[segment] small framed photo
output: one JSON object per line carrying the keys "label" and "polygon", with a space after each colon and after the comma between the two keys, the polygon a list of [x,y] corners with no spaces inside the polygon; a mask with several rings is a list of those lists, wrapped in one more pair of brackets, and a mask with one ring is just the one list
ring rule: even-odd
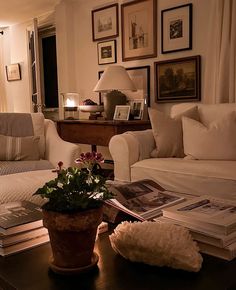
{"label": "small framed photo", "polygon": [[116,63],[117,59],[116,58],[116,40],[112,40],[110,41],[100,42],[97,44],[98,52],[98,64],[100,65]]}
{"label": "small framed photo", "polygon": [[167,53],[179,51],[192,49],[192,3],[176,7],[167,9],[161,11],[161,47],[162,53]]}
{"label": "small framed photo", "polygon": [[180,102],[193,101],[201,101],[201,78],[200,80],[201,72],[201,60],[200,55],[196,55],[198,56],[193,56],[171,60],[155,62],[154,64],[155,68],[155,82],[156,102],[158,103],[171,102],[175,102],[182,101]]}
{"label": "small framed photo", "polygon": [[116,37],[119,35],[118,14],[118,3],[97,9],[92,11],[92,35],[93,41],[102,40],[114,37]]}
{"label": "small framed photo", "polygon": [[122,60],[125,61],[141,59],[155,57],[157,54],[157,0],[140,0],[138,1],[132,1],[121,5],[121,16],[122,38]]}
{"label": "small framed photo", "polygon": [[10,81],[21,80],[21,73],[20,64],[16,63],[16,64],[7,65],[6,67],[6,71],[7,81]]}
{"label": "small framed photo", "polygon": [[128,120],[129,118],[130,110],[130,106],[128,105],[117,105],[115,109],[115,111],[114,115],[113,120]]}
{"label": "small framed photo", "polygon": [[135,99],[137,100],[132,100],[129,102],[131,110],[130,108],[130,115],[131,115],[133,119],[141,120],[143,116],[144,104],[144,99]]}

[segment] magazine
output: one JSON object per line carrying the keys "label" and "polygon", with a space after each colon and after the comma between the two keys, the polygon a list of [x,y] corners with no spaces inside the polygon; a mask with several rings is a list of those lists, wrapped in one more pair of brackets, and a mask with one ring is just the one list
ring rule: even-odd
{"label": "magazine", "polygon": [[160,185],[153,181],[148,179],[138,181],[129,183],[121,184],[116,184],[112,185],[110,189],[115,195],[115,199],[107,200],[106,203],[119,210],[136,218],[140,220],[150,220],[157,216],[161,214],[161,209],[165,207],[170,206],[183,201],[185,199],[177,195],[176,193],[168,191],[161,187]]}
{"label": "magazine", "polygon": [[201,252],[206,254],[210,255],[230,261],[236,257],[236,242],[233,243],[223,248],[220,248],[206,243],[200,242],[198,242],[198,245]]}
{"label": "magazine", "polygon": [[48,234],[44,234],[44,235],[38,237],[25,241],[2,248],[0,246],[0,255],[2,256],[6,256],[15,253],[20,252],[24,250],[32,248],[46,243],[49,242],[49,236]]}
{"label": "magazine", "polygon": [[218,234],[209,230],[207,230],[203,228],[192,224],[188,222],[179,221],[168,218],[162,216],[157,218],[154,220],[158,222],[169,223],[179,225],[188,228],[191,235],[194,240],[209,244],[217,247],[222,248],[227,246],[235,242],[236,242],[236,231],[228,235]]}
{"label": "magazine", "polygon": [[7,235],[21,232],[36,228],[42,227],[42,213],[41,208],[37,205],[28,201],[19,201],[15,202],[11,202],[0,205],[0,232]]}
{"label": "magazine", "polygon": [[202,228],[219,234],[228,235],[236,230],[236,202],[234,201],[212,197],[212,196],[205,195],[200,197],[187,201],[179,205],[172,206],[167,208],[163,209],[163,216],[177,221],[181,221],[190,223],[193,225],[198,226]]}
{"label": "magazine", "polygon": [[22,232],[10,235],[8,235],[0,234],[0,247],[5,247],[11,245],[38,237],[44,235],[48,233],[48,230],[44,227],[40,227],[42,228],[38,228],[31,230]]}

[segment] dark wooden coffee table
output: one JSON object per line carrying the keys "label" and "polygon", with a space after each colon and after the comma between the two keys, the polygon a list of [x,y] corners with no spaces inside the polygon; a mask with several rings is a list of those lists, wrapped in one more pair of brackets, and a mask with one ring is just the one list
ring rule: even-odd
{"label": "dark wooden coffee table", "polygon": [[108,238],[108,233],[101,234],[96,246],[96,250],[100,257],[98,267],[90,272],[76,276],[61,276],[53,273],[48,267],[48,262],[50,254],[50,245],[48,244],[20,253],[4,258],[0,257],[0,289],[7,290],[92,290],[177,290],[236,290],[236,260],[229,262],[205,255],[202,270],[198,273],[190,273],[180,270],[176,270],[165,267],[158,267],[150,266],[139,263],[133,263],[116,254],[111,247]]}

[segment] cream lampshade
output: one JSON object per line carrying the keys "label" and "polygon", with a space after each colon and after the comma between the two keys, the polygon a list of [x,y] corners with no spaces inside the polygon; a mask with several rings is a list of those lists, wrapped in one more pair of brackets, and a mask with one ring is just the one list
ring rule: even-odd
{"label": "cream lampshade", "polygon": [[93,91],[98,92],[108,92],[104,97],[104,111],[107,119],[109,120],[113,119],[113,117],[116,105],[126,105],[126,97],[120,90],[124,91],[129,90],[133,91],[137,89],[134,84],[130,78],[126,70],[123,66],[118,65],[114,65],[106,68],[100,79],[96,85]]}

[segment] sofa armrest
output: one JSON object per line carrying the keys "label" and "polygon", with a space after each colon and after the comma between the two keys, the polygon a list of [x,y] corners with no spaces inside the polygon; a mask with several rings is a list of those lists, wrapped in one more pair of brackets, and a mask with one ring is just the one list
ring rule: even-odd
{"label": "sofa armrest", "polygon": [[149,158],[151,152],[155,147],[155,143],[152,131],[151,129],[141,131],[131,131],[118,135],[112,137],[109,143],[109,149],[114,162],[114,171],[115,179],[121,181],[131,181],[131,166],[136,162],[143,159]]}
{"label": "sofa armrest", "polygon": [[59,161],[62,161],[65,167],[74,166],[76,166],[74,162],[81,152],[81,150],[79,146],[73,143],[67,142],[61,139],[57,131],[56,126],[54,122],[48,119],[45,119],[45,135],[46,143],[45,158],[48,160],[56,167]]}

